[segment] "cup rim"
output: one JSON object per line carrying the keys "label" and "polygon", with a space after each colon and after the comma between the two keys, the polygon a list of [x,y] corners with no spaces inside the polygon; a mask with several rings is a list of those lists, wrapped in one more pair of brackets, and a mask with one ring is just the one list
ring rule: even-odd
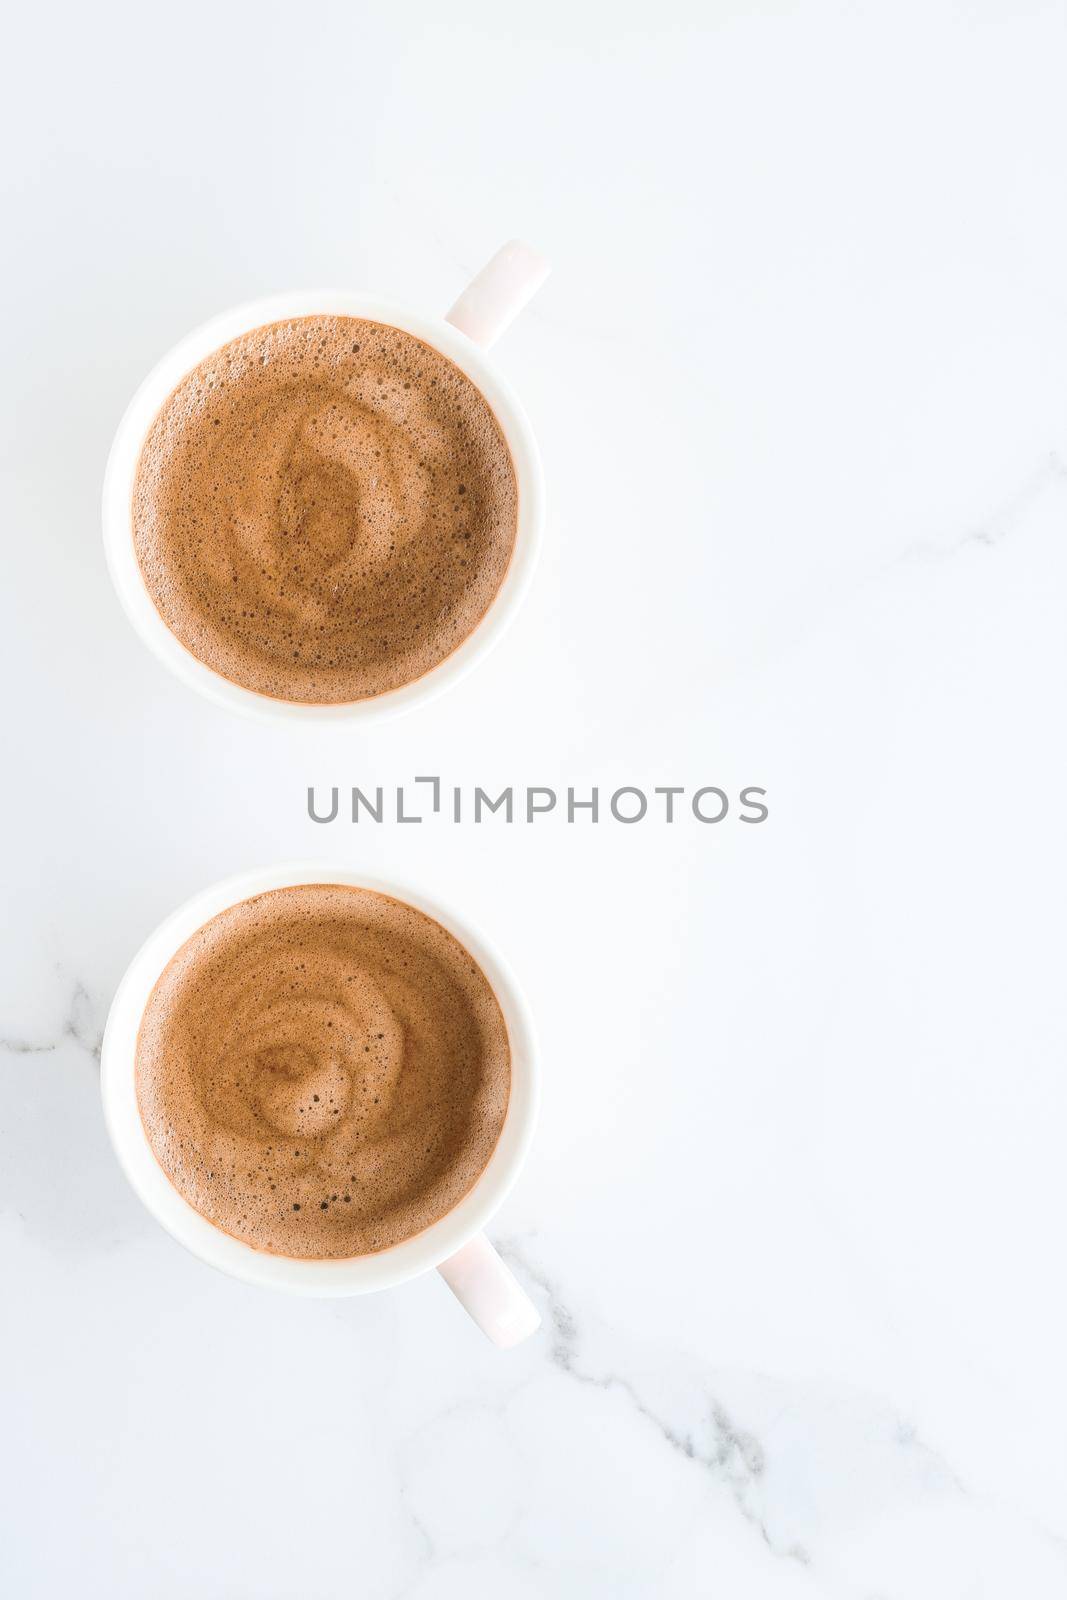
{"label": "cup rim", "polygon": [[[520,401],[480,346],[442,318],[428,317],[383,298],[358,291],[315,289],[272,295],[235,306],[205,321],[170,348],[145,377],[129,403],[115,433],[105,471],[102,500],[103,535],[108,569],[124,612],[143,641],[178,678],[210,700],[261,720],[289,720],[311,725],[386,720],[427,702],[464,677],[494,646],[525,598],[538,556],[544,512],[544,478],[534,433]],[[477,626],[444,660],[417,679],[367,700],[322,704],[282,701],[235,683],[200,660],[171,631],[156,608],[146,586],[134,550],[131,515],[133,483],[143,441],[156,414],[180,381],[213,351],[257,327],[295,317],[316,315],[354,316],[391,325],[426,342],[458,366],[483,394],[504,434],[515,468],[518,491],[518,515],[514,548],[501,585]]]}
{"label": "cup rim", "polygon": [[[142,1203],[169,1234],[204,1262],[247,1283],[313,1297],[351,1296],[393,1287],[440,1265],[483,1229],[513,1185],[529,1151],[537,1115],[540,1089],[535,1039],[530,1011],[509,967],[485,937],[450,911],[412,887],[331,863],[301,861],[239,873],[202,889],[169,915],[151,933],[128,966],[112,1001],[101,1045],[101,1089],[105,1124],[119,1164]],[[470,1191],[446,1215],[409,1239],[370,1255],[328,1260],[291,1258],[261,1251],[223,1232],[193,1208],[172,1184],[151,1149],[136,1100],[135,1054],[138,1031],[151,990],[171,957],[198,928],[227,907],[268,890],[310,884],[335,884],[364,888],[400,899],[434,919],[463,944],[482,968],[502,1008],[511,1050],[511,1085],[504,1125],[489,1162]]]}

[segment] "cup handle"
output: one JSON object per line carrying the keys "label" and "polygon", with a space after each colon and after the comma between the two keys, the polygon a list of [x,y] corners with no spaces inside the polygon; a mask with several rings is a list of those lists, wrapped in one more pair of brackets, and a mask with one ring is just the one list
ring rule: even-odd
{"label": "cup handle", "polygon": [[483,348],[489,348],[499,337],[542,285],[550,272],[549,262],[531,247],[518,240],[512,240],[503,246],[471,281],[448,312],[446,319]]}
{"label": "cup handle", "polygon": [[438,1271],[459,1301],[489,1339],[500,1348],[510,1348],[531,1335],[541,1323],[540,1315],[513,1275],[484,1235],[478,1234],[455,1254],[439,1265]]}

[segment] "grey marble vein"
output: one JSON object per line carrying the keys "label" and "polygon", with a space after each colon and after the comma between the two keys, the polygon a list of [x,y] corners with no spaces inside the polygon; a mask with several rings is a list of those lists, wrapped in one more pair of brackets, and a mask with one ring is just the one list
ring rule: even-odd
{"label": "grey marble vein", "polygon": [[955,537],[945,540],[922,538],[911,541],[901,553],[896,564],[947,560],[962,551],[975,548],[993,549],[1008,541],[1029,512],[1051,492],[1061,491],[1067,484],[1067,462],[1058,450],[1050,450],[1043,455],[1015,490],[981,522],[965,529]]}
{"label": "grey marble vein", "polygon": [[99,1018],[99,1008],[82,981],[75,981],[58,1036],[42,1039],[31,1039],[17,1035],[0,1035],[0,1052],[18,1056],[48,1054],[54,1052],[70,1039],[99,1063],[104,1028]]}
{"label": "grey marble vein", "polygon": [[[768,1549],[775,1555],[807,1565],[811,1558],[804,1548],[794,1543],[784,1545],[773,1537],[764,1519],[745,1501],[746,1490],[765,1473],[765,1453],[757,1437],[735,1425],[723,1404],[710,1394],[706,1396],[707,1411],[692,1427],[681,1432],[644,1400],[631,1380],[616,1372],[594,1373],[578,1360],[579,1331],[575,1317],[544,1270],[534,1264],[516,1240],[497,1241],[497,1248],[517,1273],[540,1290],[550,1324],[552,1363],[570,1378],[592,1388],[620,1393],[657,1431],[669,1448],[696,1464],[729,1489],[742,1515],[756,1528]],[[710,1432],[710,1441],[702,1446],[696,1441],[699,1430]]]}
{"label": "grey marble vein", "polygon": [[[684,1404],[691,1421],[672,1420],[643,1394],[638,1381],[622,1372],[628,1356],[599,1363],[582,1356],[585,1333],[553,1278],[518,1239],[496,1240],[498,1249],[542,1305],[546,1317],[550,1362],[569,1379],[590,1388],[621,1395],[671,1450],[698,1466],[718,1485],[727,1489],[739,1510],[772,1555],[808,1568],[819,1564],[814,1553],[788,1534],[788,1492],[773,1474],[776,1444],[739,1425],[731,1410],[716,1393],[710,1369],[678,1352],[661,1353],[660,1362],[672,1377],[690,1367],[693,1380]],[[817,1382],[781,1382],[745,1373],[742,1385],[782,1391],[782,1403],[768,1407],[768,1429],[776,1434],[779,1422],[792,1414],[803,1427],[808,1459],[804,1470],[831,1492],[868,1473],[873,1494],[900,1493],[902,1488],[1018,1521],[1019,1527],[1060,1554],[1067,1553],[1067,1541],[1036,1518],[1017,1512],[988,1494],[974,1493],[940,1453],[921,1438],[914,1424],[874,1397]],[[857,1458],[855,1433],[837,1431],[834,1409],[822,1410],[820,1396],[827,1393],[836,1404],[846,1395],[849,1418],[859,1425],[866,1445]],[[894,1474],[887,1488],[881,1478],[887,1466]],[[879,1591],[864,1589],[863,1600],[876,1600]]]}

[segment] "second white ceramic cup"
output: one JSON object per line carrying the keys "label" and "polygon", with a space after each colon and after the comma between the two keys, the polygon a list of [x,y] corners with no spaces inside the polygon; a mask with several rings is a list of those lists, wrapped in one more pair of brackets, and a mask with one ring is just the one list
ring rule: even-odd
{"label": "second white ceramic cup", "polygon": [[[543,474],[534,434],[519,401],[486,354],[492,344],[542,284],[549,271],[547,262],[528,246],[514,240],[503,247],[471,282],[444,319],[424,316],[363,293],[332,290],[304,291],[263,299],[226,312],[198,328],[169,351],[140,386],[119,425],[108,460],[103,491],[103,528],[107,562],[118,596],[132,624],[147,645],[180,679],[213,701],[254,716],[308,723],[367,722],[394,715],[426,702],[457,681],[493,647],[521,604],[535,564],[544,516]],[[359,317],[396,326],[429,344],[457,365],[475,384],[489,403],[509,447],[518,482],[518,521],[515,546],[504,580],[480,624],[449,656],[421,678],[371,699],[327,705],[303,704],[274,699],[229,681],[190,653],[164,623],[145,586],[133,545],[131,507],[134,479],[144,439],[158,411],[181,380],[211,353],[255,328],[286,319],[315,315]]]}
{"label": "second white ceramic cup", "polygon": [[[506,1348],[526,1338],[540,1324],[537,1310],[482,1233],[519,1174],[532,1139],[540,1097],[533,1025],[517,983],[496,949],[466,923],[414,891],[341,868],[308,863],[264,869],[233,877],[204,890],[167,918],[147,940],[126,971],[111,1006],[101,1047],[101,1083],[105,1120],[118,1160],[137,1195],[165,1229],[204,1262],[248,1283],[308,1296],[351,1296],[385,1289],[436,1268],[472,1317],[494,1343]],[[507,1026],[511,1055],[511,1088],[504,1126],[492,1156],[474,1186],[451,1211],[417,1235],[381,1252],[347,1259],[294,1259],[257,1250],[216,1228],[180,1195],[154,1157],[137,1106],[135,1074],[136,1044],[144,1008],[159,977],[178,949],[206,922],[233,904],[269,890],[311,883],[345,884],[376,890],[414,906],[453,934],[476,959],[497,997]]]}

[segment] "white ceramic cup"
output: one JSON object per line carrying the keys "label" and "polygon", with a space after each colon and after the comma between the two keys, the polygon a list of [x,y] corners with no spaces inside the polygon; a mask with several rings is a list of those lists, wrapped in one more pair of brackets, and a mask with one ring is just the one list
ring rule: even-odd
{"label": "white ceramic cup", "polygon": [[[342,868],[305,863],[254,871],[225,880],[201,892],[167,918],[148,939],[128,967],[111,1006],[102,1043],[101,1082],[105,1120],[118,1160],[137,1195],[166,1230],[204,1262],[248,1283],[310,1296],[341,1297],[388,1289],[435,1267],[487,1336],[501,1348],[516,1344],[533,1332],[541,1321],[535,1308],[482,1232],[518,1176],[532,1139],[539,1097],[535,1042],[529,1012],[512,975],[493,947],[459,918],[409,889]],[[310,883],[334,883],[368,888],[407,902],[438,922],[470,951],[494,989],[506,1022],[511,1052],[511,1089],[504,1125],[493,1155],[474,1186],[450,1212],[417,1235],[378,1253],[346,1259],[314,1260],[290,1258],[257,1250],[221,1231],[186,1202],[158,1164],[145,1133],[135,1094],[135,1051],[141,1019],[151,991],[170,959],[194,932],[227,907],[268,890]]]}
{"label": "white ceramic cup", "polygon": [[[139,388],[120,422],[107,463],[103,493],[103,530],[108,567],[122,605],[140,637],[180,679],[214,701],[255,716],[308,723],[370,721],[397,714],[427,701],[463,676],[497,641],[522,602],[535,564],[543,522],[544,490],[540,458],[532,429],[520,403],[485,353],[545,280],[550,267],[539,254],[519,241],[510,241],[471,282],[443,320],[424,316],[363,293],[325,290],[291,293],[253,302],[221,314],[187,336],[160,361]],[[231,682],[190,653],[161,618],[144,583],[133,545],[131,510],[133,484],[144,439],[158,411],[180,381],[212,352],[257,327],[289,318],[315,315],[344,315],[390,324],[418,337],[452,361],[474,382],[489,404],[507,441],[518,480],[518,522],[514,550],[502,584],[478,626],[447,658],[417,680],[368,700],[322,705],[281,701]]]}

